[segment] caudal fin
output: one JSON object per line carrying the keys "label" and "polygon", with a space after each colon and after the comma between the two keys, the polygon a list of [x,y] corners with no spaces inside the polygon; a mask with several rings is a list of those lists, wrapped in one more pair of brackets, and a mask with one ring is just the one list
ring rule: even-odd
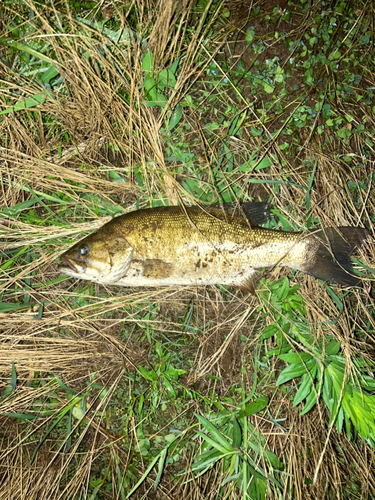
{"label": "caudal fin", "polygon": [[356,248],[361,246],[368,237],[369,233],[366,229],[355,227],[340,227],[336,228],[328,228],[316,231],[309,237],[309,245],[307,261],[303,271],[315,277],[325,281],[329,281],[348,286],[361,286],[360,278],[354,275],[352,264],[350,257]]}

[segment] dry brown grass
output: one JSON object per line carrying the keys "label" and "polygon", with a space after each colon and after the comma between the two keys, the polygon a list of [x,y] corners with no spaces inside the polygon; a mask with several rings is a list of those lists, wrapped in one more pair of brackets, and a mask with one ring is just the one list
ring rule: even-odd
{"label": "dry brown grass", "polygon": [[[0,390],[8,387],[13,363],[17,373],[17,388],[11,399],[0,402],[0,500],[86,499],[90,479],[108,467],[112,487],[99,498],[122,498],[116,470],[130,471],[139,425],[132,414],[126,422],[127,439],[112,430],[107,411],[119,387],[131,401],[131,387],[123,383],[123,367],[130,380],[137,365],[152,366],[151,348],[141,335],[147,327],[176,341],[184,334],[190,339],[180,356],[195,360],[184,381],[205,394],[227,395],[234,384],[242,384],[250,391],[255,368],[250,356],[262,331],[258,298],[216,289],[169,289],[136,291],[96,286],[94,295],[70,280],[47,284],[57,277],[55,259],[83,233],[94,230],[111,217],[95,212],[95,206],[107,201],[120,212],[134,209],[136,200],[141,199],[140,206],[147,206],[151,199],[162,199],[172,204],[198,202],[183,187],[180,179],[192,173],[176,174],[176,165],[165,160],[165,123],[170,107],[161,110],[144,105],[141,40],[111,46],[111,51],[98,51],[107,41],[92,27],[81,24],[64,8],[71,29],[68,34],[57,33],[52,18],[60,14],[56,1],[42,7],[27,0],[41,24],[31,40],[45,37],[51,45],[66,92],[52,94],[32,112],[4,114],[1,123],[0,206],[8,208],[33,197],[64,196],[70,200],[63,207],[53,201],[47,210],[41,203],[35,211],[45,223],[28,223],[15,215],[0,219],[1,251],[29,248],[30,260],[16,259],[11,267],[1,268],[1,299],[14,303],[29,294],[33,307],[0,314]],[[192,92],[207,90],[207,98],[217,95],[216,104],[239,106],[247,116],[241,139],[233,136],[229,142],[238,165],[248,158],[248,151],[259,149],[258,159],[272,155],[273,163],[267,171],[238,172],[225,182],[241,190],[244,198],[274,195],[271,184],[250,184],[255,181],[286,179],[272,205],[297,227],[304,228],[307,213],[303,204],[311,171],[302,163],[307,157],[318,162],[311,194],[312,215],[324,226],[360,224],[366,215],[368,228],[373,234],[374,190],[370,181],[367,192],[358,191],[362,204],[355,204],[347,183],[372,177],[372,166],[357,171],[342,160],[343,154],[352,156],[354,163],[361,163],[365,135],[343,145],[331,135],[307,135],[297,158],[292,158],[279,149],[282,142],[278,134],[266,144],[249,133],[252,126],[260,124],[260,117],[233,83],[223,96],[218,85],[210,89],[205,79],[207,66],[232,47],[230,36],[237,33],[234,24],[227,25],[219,7],[210,22],[222,23],[224,29],[206,44],[211,31],[204,14],[196,15],[193,1],[145,0],[127,13],[115,3],[111,4],[125,30],[137,24],[137,33],[147,32],[157,71],[183,55],[175,90],[168,95],[171,108]],[[253,422],[266,438],[267,446],[287,464],[283,499],[344,498],[347,483],[358,484],[358,498],[371,498],[375,489],[374,453],[363,441],[351,442],[326,425],[330,417],[320,404],[302,418],[284,394],[273,395],[266,384],[264,389],[272,399],[272,418],[285,418],[280,429],[266,416],[254,416]],[[337,307],[321,285],[310,277],[298,276],[292,280],[299,283],[317,339],[329,335],[341,341],[347,360],[360,349],[364,357],[372,358],[375,307],[370,280],[365,281],[364,291],[355,291],[348,297],[343,314],[335,324],[321,324],[338,318]],[[153,473],[133,497],[137,498],[159,498],[214,499],[224,475],[218,466],[196,480],[191,472],[177,482],[167,473],[157,491],[153,492]],[[193,128],[185,134],[207,174],[202,181],[216,190],[211,180],[225,132],[217,131],[216,139],[208,140],[200,109],[184,109],[184,118]],[[70,404],[67,393],[63,398],[52,373],[78,395],[83,395],[94,373],[96,383],[106,387],[107,393],[90,392],[83,417],[72,422],[72,429],[64,435],[61,428],[49,434],[31,464],[31,458],[38,442],[57,416]],[[37,84],[11,71],[3,77],[0,92],[0,108],[41,91]],[[365,108],[355,111],[351,104],[340,102],[336,113],[352,113],[358,123],[364,115],[369,130],[375,128],[372,113]],[[193,300],[197,334],[184,332],[180,322]],[[181,457],[181,469],[189,471],[195,448]],[[362,255],[365,265],[372,265],[374,252],[373,248]],[[116,170],[125,180],[121,183],[113,182],[107,172]],[[35,415],[36,419],[22,422],[9,414]],[[365,342],[352,334],[355,326],[368,335]],[[142,456],[136,464],[139,476],[147,468]],[[223,498],[237,498],[228,482]],[[276,279],[286,272],[276,268],[267,276]],[[189,417],[200,408],[198,402],[191,402]],[[140,170],[145,185],[139,186],[135,171]],[[154,305],[160,304],[152,320],[147,315]],[[286,111],[291,117],[298,104],[296,100]],[[265,131],[271,132],[277,121],[270,119]],[[92,60],[81,56],[85,51],[96,54]],[[367,84],[374,85],[373,75],[366,73]],[[45,304],[41,319],[36,319],[41,303]],[[67,448],[68,437],[74,437],[71,448]],[[33,287],[24,286],[31,275]],[[52,413],[46,417],[42,413],[48,407]],[[282,368],[275,362],[270,371]],[[15,15],[9,7],[6,15]]]}

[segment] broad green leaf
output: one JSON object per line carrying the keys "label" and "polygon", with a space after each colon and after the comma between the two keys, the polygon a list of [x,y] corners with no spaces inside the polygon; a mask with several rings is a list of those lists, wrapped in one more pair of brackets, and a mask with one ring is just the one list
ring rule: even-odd
{"label": "broad green leaf", "polygon": [[39,202],[37,201],[40,201],[36,198],[32,198],[32,199],[21,202],[8,208],[4,208],[0,209],[0,215],[3,216],[8,216],[13,217],[17,215],[17,214],[30,207]]}
{"label": "broad green leaf", "polygon": [[275,296],[281,301],[282,301],[288,296],[289,288],[289,281],[287,277],[285,277],[280,281],[282,282],[278,282],[279,285],[274,292]]}
{"label": "broad green leaf", "polygon": [[175,368],[171,365],[169,365],[167,370],[165,373],[170,377],[177,381],[179,376],[186,373],[186,370],[178,369]]}
{"label": "broad green leaf", "polygon": [[176,394],[171,384],[167,378],[165,377],[163,377],[163,381],[165,386],[166,391],[167,391],[169,397],[173,399],[177,398],[176,397]]}
{"label": "broad green leaf", "polygon": [[242,439],[242,435],[241,428],[236,418],[235,417],[232,423],[233,427],[233,433],[232,446],[235,448],[239,448],[241,445]]}
{"label": "broad green leaf", "polygon": [[45,95],[37,94],[33,95],[32,97],[26,98],[26,99],[15,104],[15,105],[8,108],[0,112],[0,115],[12,113],[10,112],[16,112],[21,110],[30,108],[38,106],[40,104],[45,102],[46,98],[48,95],[46,92]]}
{"label": "broad green leaf", "polygon": [[305,414],[316,404],[317,400],[317,394],[315,390],[313,389],[308,396],[307,396],[305,405],[300,414],[300,415],[304,415]]}
{"label": "broad green leaf", "polygon": [[51,64],[53,64],[57,61],[55,61],[42,53],[24,44],[14,40],[12,40],[8,38],[1,37],[0,40],[0,45],[6,45],[10,47],[14,48],[22,52],[25,52],[29,54],[38,59],[42,60]]}
{"label": "broad green leaf", "polygon": [[325,347],[325,354],[328,355],[336,355],[339,351],[341,346],[341,342],[337,341],[331,341],[333,342],[329,342]]}
{"label": "broad green leaf", "polygon": [[164,468],[167,455],[168,451],[168,446],[164,448],[160,454],[160,457],[158,463],[158,471],[157,475],[155,479],[154,485],[154,489],[155,491],[159,483],[163,472],[164,472]]}
{"label": "broad green leaf", "polygon": [[80,420],[84,417],[85,413],[85,410],[80,406],[82,405],[75,405],[72,410],[72,414],[75,419]]}
{"label": "broad green leaf", "polygon": [[336,422],[337,429],[339,434],[341,433],[343,424],[344,422],[344,411],[342,407],[340,407],[337,417]]}
{"label": "broad green leaf", "polygon": [[299,353],[293,352],[289,352],[291,353],[283,354],[279,355],[279,359],[290,364],[302,364],[304,361],[305,363],[308,361],[312,358],[312,355],[308,353],[304,352]]}
{"label": "broad green leaf", "polygon": [[324,377],[323,381],[322,392],[323,399],[327,405],[328,407],[328,402],[332,400],[333,401],[332,395],[333,387],[332,381],[330,377],[330,376],[325,373],[323,373],[323,377]]}
{"label": "broad green leaf", "polygon": [[[226,442],[226,446],[223,446],[222,444],[201,431],[197,431],[197,435],[198,435],[211,446],[225,455],[226,454],[235,451],[234,448],[232,448],[228,442]],[[231,447],[228,450],[227,447]]]}
{"label": "broad green leaf", "polygon": [[263,330],[263,333],[261,337],[261,340],[264,340],[269,338],[273,336],[279,332],[279,327],[273,324],[268,326]]}
{"label": "broad green leaf", "polygon": [[147,51],[143,57],[142,60],[142,70],[146,72],[152,72],[153,70],[153,54],[149,51]]}
{"label": "broad green leaf", "polygon": [[273,86],[266,82],[263,82],[263,86],[266,93],[272,94],[273,93],[275,89],[274,86]]}
{"label": "broad green leaf", "polygon": [[181,59],[181,57],[179,57],[173,62],[169,69],[170,72],[174,75],[175,75],[180,61]]}
{"label": "broad green leaf", "polygon": [[284,467],[283,463],[280,460],[277,456],[276,454],[269,450],[263,450],[263,456],[266,457],[270,464],[275,468],[279,469],[283,469]]}
{"label": "broad green leaf", "polygon": [[246,406],[244,410],[238,415],[238,419],[249,416],[261,412],[268,404],[269,398],[264,396],[262,396],[258,398],[253,402]]}
{"label": "broad green leaf", "polygon": [[330,61],[338,59],[341,57],[341,52],[337,49],[335,50],[329,54],[328,59],[328,61]]}
{"label": "broad green leaf", "polygon": [[282,371],[279,376],[277,380],[276,385],[280,385],[292,379],[300,376],[307,372],[307,368],[302,364],[291,364]]}
{"label": "broad green leaf", "polygon": [[174,88],[176,84],[176,79],[172,72],[169,70],[163,69],[158,75],[158,86],[160,89],[164,89],[165,87],[170,88]]}
{"label": "broad green leaf", "polygon": [[257,171],[267,168],[269,168],[272,164],[272,162],[267,158],[263,158],[258,164],[255,168],[254,170]]}
{"label": "broad green leaf", "polygon": [[37,418],[39,416],[35,415],[26,414],[14,412],[1,412],[0,415],[14,418],[18,418],[22,420],[33,420]]}
{"label": "broad green leaf", "polygon": [[146,76],[144,83],[144,88],[146,92],[146,95],[151,96],[156,96],[156,80],[152,77],[148,75],[149,76]]}
{"label": "broad green leaf", "polygon": [[196,417],[201,424],[205,429],[206,431],[211,433],[212,437],[218,442],[223,449],[223,450],[231,452],[235,450],[233,448],[227,440],[222,434],[209,420],[202,416],[198,414],[195,414]]}
{"label": "broad green leaf", "polygon": [[154,370],[147,371],[147,370],[140,365],[138,367],[139,372],[141,373],[143,377],[152,382],[157,380],[158,378]]}
{"label": "broad green leaf", "polygon": [[176,107],[172,114],[168,124],[168,130],[171,131],[180,121],[182,117],[182,109],[179,103]]}
{"label": "broad green leaf", "polygon": [[50,81],[51,80],[60,73],[56,66],[53,65],[45,71],[41,77],[41,81],[44,83],[49,83]]}
{"label": "broad green leaf", "polygon": [[203,453],[195,458],[192,467],[192,471],[198,471],[207,469],[211,467],[219,460],[223,457],[223,453],[215,449],[211,449],[208,451]]}
{"label": "broad green leaf", "polygon": [[254,28],[250,27],[246,29],[248,30],[247,31],[245,37],[246,42],[251,43],[253,40],[255,36],[255,32]]}
{"label": "broad green leaf", "polygon": [[147,100],[146,105],[149,107],[153,107],[158,106],[162,108],[163,109],[167,103],[167,101],[166,97],[162,94],[158,92],[156,92],[156,93],[151,100]]}
{"label": "broad green leaf", "polygon": [[364,374],[361,374],[359,377],[359,381],[362,388],[368,391],[375,391],[375,382],[374,378]]}
{"label": "broad green leaf", "polygon": [[313,383],[313,381],[310,373],[306,373],[302,375],[301,380],[301,384],[295,396],[293,402],[293,404],[294,408],[296,406],[304,400],[310,393],[312,389]]}

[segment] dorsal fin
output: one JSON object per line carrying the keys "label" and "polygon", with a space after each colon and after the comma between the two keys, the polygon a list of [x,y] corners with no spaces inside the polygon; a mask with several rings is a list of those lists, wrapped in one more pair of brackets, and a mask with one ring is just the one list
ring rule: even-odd
{"label": "dorsal fin", "polygon": [[243,203],[231,202],[229,203],[225,203],[222,205],[211,205],[207,208],[221,208],[227,213],[234,216],[245,216],[249,221],[251,225],[255,226],[259,226],[264,224],[270,220],[270,205],[266,202],[247,202]]}

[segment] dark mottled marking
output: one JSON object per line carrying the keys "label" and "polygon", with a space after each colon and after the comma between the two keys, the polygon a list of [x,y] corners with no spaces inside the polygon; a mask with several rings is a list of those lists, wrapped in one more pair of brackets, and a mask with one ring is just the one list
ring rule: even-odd
{"label": "dark mottled marking", "polygon": [[143,276],[147,278],[160,279],[167,278],[172,275],[173,268],[172,264],[163,261],[158,259],[147,259],[142,262],[143,272]]}
{"label": "dark mottled marking", "polygon": [[201,259],[200,259],[195,263],[195,267],[197,268],[200,268],[201,266]]}
{"label": "dark mottled marking", "polygon": [[267,241],[263,242],[255,242],[250,245],[252,249],[257,248],[264,245],[268,243]]}
{"label": "dark mottled marking", "polygon": [[205,262],[203,262],[202,265],[203,268],[205,268],[209,265]]}
{"label": "dark mottled marking", "polygon": [[[119,230],[126,235],[126,234],[134,232],[136,229],[136,227],[133,223],[127,222],[126,226],[120,226],[119,224]],[[115,218],[114,221],[116,221],[117,222]],[[108,224],[110,224],[109,222]]]}
{"label": "dark mottled marking", "polygon": [[114,256],[119,252],[123,252],[124,248],[129,248],[130,246],[127,240],[126,239],[119,236],[111,240],[107,245],[107,249],[110,260],[111,265],[113,265],[112,258],[113,260]]}

